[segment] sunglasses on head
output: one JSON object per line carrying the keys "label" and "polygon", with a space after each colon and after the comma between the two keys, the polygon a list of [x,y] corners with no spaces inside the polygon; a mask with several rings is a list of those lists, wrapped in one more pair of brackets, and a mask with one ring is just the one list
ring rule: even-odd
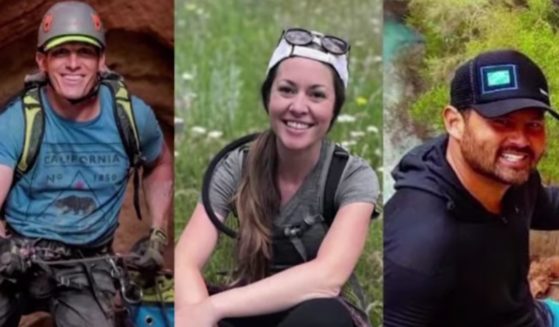
{"label": "sunglasses on head", "polygon": [[315,43],[319,45],[327,52],[336,55],[343,55],[349,52],[350,46],[347,41],[337,37],[329,35],[324,35],[301,28],[290,28],[283,31],[282,38],[292,45],[297,46],[307,46],[312,43]]}

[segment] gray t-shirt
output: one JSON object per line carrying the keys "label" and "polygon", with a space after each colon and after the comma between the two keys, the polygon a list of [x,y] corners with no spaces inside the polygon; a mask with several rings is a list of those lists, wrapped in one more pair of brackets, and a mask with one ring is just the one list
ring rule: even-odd
{"label": "gray t-shirt", "polygon": [[[324,186],[334,148],[332,143],[324,140],[319,160],[300,187],[289,201],[281,206],[279,214],[273,218],[274,234],[302,221],[309,218],[313,221],[322,221],[322,210]],[[350,156],[338,185],[334,199],[335,205],[339,208],[350,203],[363,202],[375,204],[379,191],[377,176],[367,162],[358,157]],[[225,218],[233,209],[233,204],[231,200],[236,192],[241,178],[244,152],[240,149],[233,151],[218,164],[214,172],[210,189],[210,200],[215,213]],[[275,264],[282,267],[294,265],[305,261],[294,251],[294,247],[289,240],[285,241],[275,238],[273,243]],[[318,223],[310,227],[301,238],[307,253],[307,259],[314,258],[326,231],[326,225]]]}

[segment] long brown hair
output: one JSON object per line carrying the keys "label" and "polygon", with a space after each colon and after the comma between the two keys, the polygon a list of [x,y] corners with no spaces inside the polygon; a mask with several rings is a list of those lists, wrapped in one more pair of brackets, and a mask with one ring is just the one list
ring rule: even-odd
{"label": "long brown hair", "polygon": [[[272,220],[279,212],[281,201],[281,195],[276,181],[278,158],[276,143],[276,134],[270,129],[258,136],[249,149],[238,191],[233,200],[236,208],[240,223],[236,252],[236,258],[237,268],[234,273],[233,285],[241,285],[250,283],[268,276],[270,263],[273,259],[272,242]],[[331,66],[324,64],[331,69],[334,82],[335,98],[334,113],[330,126],[331,128],[341,109],[345,100],[345,89],[342,80]],[[262,101],[267,111],[271,90],[280,63],[271,69],[261,88]]]}
{"label": "long brown hair", "polygon": [[240,185],[234,201],[240,223],[239,234],[236,251],[237,267],[234,278],[234,284],[246,284],[263,278],[268,275],[268,267],[272,257],[271,239],[272,219],[279,211],[281,199],[275,179],[277,168],[276,136],[271,129],[260,135],[253,143],[248,152]]}

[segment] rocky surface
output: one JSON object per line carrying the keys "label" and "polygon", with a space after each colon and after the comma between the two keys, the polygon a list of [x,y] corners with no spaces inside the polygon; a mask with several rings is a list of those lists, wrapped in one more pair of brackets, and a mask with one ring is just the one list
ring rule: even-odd
{"label": "rocky surface", "polygon": [[[101,17],[107,32],[107,63],[109,67],[123,75],[131,91],[145,100],[153,108],[166,135],[167,144],[172,145],[173,121],[174,37],[173,0],[152,1],[142,0],[131,1],[125,0],[92,0],[88,2],[96,9]],[[2,0],[0,5],[0,60],[2,67],[0,74],[0,104],[4,103],[21,89],[24,76],[36,69],[35,56],[37,29],[44,13],[56,1],[48,0]],[[148,233],[149,225],[146,221],[138,222],[135,216],[131,199],[131,187],[129,187],[129,195],[122,211],[121,223],[115,243],[115,249],[120,252],[126,251],[136,240]],[[38,315],[22,322],[24,326],[38,326],[42,324],[30,323],[36,319],[42,320]],[[172,236],[167,259],[169,267],[172,263]],[[172,235],[172,223],[168,234]]]}
{"label": "rocky surface", "polygon": [[529,279],[531,292],[537,298],[543,298],[550,297],[556,300],[559,300],[559,256],[555,255],[556,256],[540,257],[532,257],[531,264],[528,279]]}

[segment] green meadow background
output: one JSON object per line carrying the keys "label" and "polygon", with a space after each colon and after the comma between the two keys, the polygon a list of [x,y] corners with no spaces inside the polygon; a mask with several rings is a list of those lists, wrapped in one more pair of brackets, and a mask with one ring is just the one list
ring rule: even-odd
{"label": "green meadow background", "polygon": [[[175,166],[176,175],[175,208],[175,234],[178,239],[200,195],[203,173],[212,156],[230,141],[248,133],[267,129],[268,121],[260,99],[260,85],[264,78],[267,64],[283,28],[298,26],[336,35],[349,40],[352,46],[350,56],[350,81],[346,103],[329,137],[347,148],[350,152],[367,160],[380,176],[382,159],[382,123],[381,0],[314,1],[308,0],[205,0],[191,1],[175,0],[175,116],[184,122],[176,127]],[[371,223],[369,239],[356,273],[367,292],[368,308],[373,326],[380,326],[382,319],[382,220],[377,219]],[[211,281],[219,280],[221,272],[231,267],[232,243],[225,237],[221,237],[218,247],[205,271],[206,278]]]}

